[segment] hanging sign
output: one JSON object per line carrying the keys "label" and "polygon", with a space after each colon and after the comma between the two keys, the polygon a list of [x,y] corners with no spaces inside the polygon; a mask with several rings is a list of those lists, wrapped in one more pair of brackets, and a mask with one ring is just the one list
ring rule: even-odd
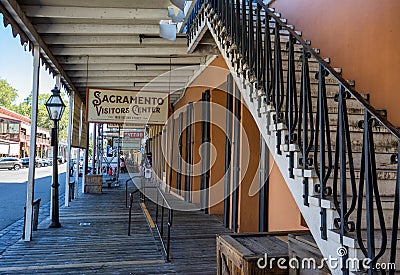
{"label": "hanging sign", "polygon": [[73,98],[73,108],[72,113],[73,111],[72,120],[72,138],[71,143],[72,147],[85,148],[86,148],[87,136],[86,125],[86,121],[85,106],[81,99],[80,98],[77,93],[74,93]]}
{"label": "hanging sign", "polygon": [[108,123],[107,126],[107,128],[112,129],[132,129],[143,128],[143,124],[127,123]]}
{"label": "hanging sign", "polygon": [[124,137],[129,138],[144,138],[144,132],[124,132]]}
{"label": "hanging sign", "polygon": [[89,88],[87,94],[87,118],[89,122],[102,123],[124,123],[147,124],[164,124],[167,119],[168,115],[169,98],[167,93],[163,92],[135,91],[101,89]]}

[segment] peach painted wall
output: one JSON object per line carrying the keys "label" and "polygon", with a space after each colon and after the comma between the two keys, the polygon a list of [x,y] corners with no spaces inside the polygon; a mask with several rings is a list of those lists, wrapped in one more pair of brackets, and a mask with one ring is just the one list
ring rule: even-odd
{"label": "peach painted wall", "polygon": [[212,147],[210,157],[210,159],[214,162],[210,171],[210,185],[209,200],[210,205],[209,214],[223,214],[224,204],[223,206],[224,190],[225,158],[225,133],[226,123],[225,119],[226,115],[226,94],[225,90],[213,89],[211,92],[211,106],[210,111],[211,120],[210,131]]}
{"label": "peach painted wall", "polygon": [[[254,194],[254,187],[259,186],[258,181],[259,146],[259,131],[249,111],[242,104],[242,119],[246,133],[242,132],[241,135],[242,143],[245,136],[249,137],[249,148],[245,148],[241,144],[241,164],[245,165],[244,159],[251,159],[247,171],[241,170],[241,183],[239,191],[239,215],[238,220],[240,232],[251,232],[258,231],[258,213],[259,209],[258,200],[258,193]],[[200,120],[202,116],[200,99],[202,94],[206,89],[211,89],[211,101],[221,105],[225,106],[226,102],[226,94],[215,87],[222,87],[226,81],[227,72],[226,65],[222,57],[218,57],[212,62],[210,67],[204,70],[186,91],[185,95],[175,106],[175,111],[179,111],[179,109],[186,110],[186,105],[190,102],[194,102],[194,118]],[[270,230],[279,231],[304,228],[300,226],[300,214],[282,177],[278,170],[272,170],[271,183],[270,198],[274,197],[275,200],[270,201]],[[220,129],[216,126],[211,126],[211,140],[217,150],[216,161],[211,170],[210,176],[210,185],[212,186],[220,181],[219,186],[222,188],[215,189],[216,193],[212,193],[210,197],[210,201],[217,201],[223,198],[223,184],[224,164],[225,136],[222,129]],[[200,156],[199,152],[201,141],[201,123],[199,122],[194,125],[193,160],[195,164],[200,162]],[[200,165],[197,170],[193,171],[196,176],[192,177],[192,190],[196,191],[200,189]],[[211,107],[211,115],[213,121],[221,121],[225,127],[225,114],[221,115],[216,113]],[[210,208],[210,213],[217,214],[223,213],[223,201]],[[177,148],[177,136],[178,120],[175,121],[175,131],[174,162],[176,166]],[[199,203],[199,192],[193,192],[192,198],[193,202]],[[281,220],[272,213],[279,213],[283,216],[290,218]],[[173,173],[173,181],[172,185],[175,186],[176,180],[176,173]],[[184,186],[184,177],[182,177],[182,186]],[[279,208],[281,211],[275,211]]]}
{"label": "peach painted wall", "polygon": [[299,230],[303,230],[306,228],[301,225],[301,214],[292,196],[290,191],[287,186],[278,167],[273,161],[273,157],[271,155],[270,160],[269,194],[268,217],[268,231],[280,231]]}
{"label": "peach painted wall", "polygon": [[260,135],[257,124],[255,122],[250,112],[244,104],[241,105],[241,124],[242,124],[240,136],[240,175],[239,196],[238,219],[238,232],[258,232],[259,207],[259,195],[258,191],[259,183],[259,178],[258,174],[260,150]]}
{"label": "peach painted wall", "polygon": [[287,19],[289,24],[294,24],[297,30],[302,30],[304,39],[311,39],[313,47],[320,48],[322,57],[331,57],[332,66],[342,68],[344,78],[355,80],[356,84],[356,90],[361,93],[371,93],[371,103],[376,109],[388,109],[388,119],[396,126],[400,126],[400,95],[398,88],[400,65],[400,53],[399,49],[400,37],[400,1],[396,0],[377,1],[369,0],[336,1],[332,0],[276,0],[273,5],[283,18]]}

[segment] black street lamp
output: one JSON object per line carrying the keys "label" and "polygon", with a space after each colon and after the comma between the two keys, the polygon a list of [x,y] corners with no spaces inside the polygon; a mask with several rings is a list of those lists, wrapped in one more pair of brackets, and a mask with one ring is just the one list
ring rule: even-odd
{"label": "black street lamp", "polygon": [[52,213],[51,217],[52,221],[49,228],[60,228],[61,226],[59,219],[59,194],[58,190],[59,186],[58,179],[58,163],[57,159],[58,155],[58,122],[62,117],[63,113],[65,109],[65,106],[60,95],[60,91],[57,86],[51,91],[52,94],[45,104],[49,115],[50,119],[54,121],[54,126],[52,129],[52,133],[51,146],[53,146],[53,182],[51,186],[53,189],[51,201],[52,205]]}

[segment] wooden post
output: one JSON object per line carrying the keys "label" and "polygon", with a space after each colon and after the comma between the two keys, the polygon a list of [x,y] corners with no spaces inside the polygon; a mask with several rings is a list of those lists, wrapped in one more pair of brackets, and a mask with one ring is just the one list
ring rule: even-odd
{"label": "wooden post", "polygon": [[97,145],[97,127],[96,123],[93,123],[93,131],[92,135],[93,139],[92,146],[92,174],[96,174],[96,157],[97,151],[96,153]]}
{"label": "wooden post", "polygon": [[[82,181],[81,190],[82,194],[83,194],[85,190],[86,178],[87,169],[88,163],[88,148],[87,146],[84,150],[84,155],[83,162],[84,160],[83,166],[82,177]],[[88,138],[87,136],[87,140],[88,142]]]}
{"label": "wooden post", "polygon": [[[77,158],[77,164],[75,179],[75,184],[74,186],[75,190],[74,194],[74,198],[78,198],[79,188],[79,182],[80,164],[80,148],[77,148],[76,152]],[[83,177],[83,172],[82,175]]]}
{"label": "wooden post", "polygon": [[[69,170],[71,166],[71,162],[72,138],[72,124],[73,116],[74,96],[75,92],[73,90],[69,95],[69,111],[68,126],[67,133],[68,131],[67,138],[67,146],[66,157],[67,163],[65,187],[65,206],[69,206],[70,196],[70,192],[69,188],[70,188],[69,184],[71,179],[70,180],[70,175]],[[59,84],[55,84],[58,86],[59,88]]]}
{"label": "wooden post", "polygon": [[32,222],[33,208],[34,192],[35,170],[36,145],[37,123],[38,100],[39,88],[39,79],[40,57],[40,47],[37,45],[35,45],[33,50],[34,54],[33,59],[33,75],[32,98],[31,125],[30,138],[30,149],[29,156],[30,158],[28,175],[27,192],[26,208],[25,217],[25,224],[24,241],[32,241]]}

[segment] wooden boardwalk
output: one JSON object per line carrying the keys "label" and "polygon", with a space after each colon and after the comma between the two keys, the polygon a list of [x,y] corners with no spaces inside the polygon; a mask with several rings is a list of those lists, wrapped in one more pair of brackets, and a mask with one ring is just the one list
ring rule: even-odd
{"label": "wooden boardwalk", "polygon": [[[198,212],[174,211],[173,225],[171,232],[171,262],[165,262],[161,248],[160,241],[154,234],[138,202],[139,195],[136,198],[133,209],[131,236],[127,236],[128,210],[125,206],[125,193],[123,184],[119,187],[103,190],[103,194],[80,194],[78,199],[73,201],[70,207],[64,207],[60,209],[60,221],[63,227],[59,229],[48,229],[49,219],[39,224],[39,230],[33,233],[33,241],[29,242],[20,241],[8,248],[0,257],[0,274],[90,274],[94,273],[101,274],[216,274],[216,257],[215,238],[216,234],[225,234],[229,232],[214,217]],[[149,206],[149,212],[154,211],[154,207]]]}

